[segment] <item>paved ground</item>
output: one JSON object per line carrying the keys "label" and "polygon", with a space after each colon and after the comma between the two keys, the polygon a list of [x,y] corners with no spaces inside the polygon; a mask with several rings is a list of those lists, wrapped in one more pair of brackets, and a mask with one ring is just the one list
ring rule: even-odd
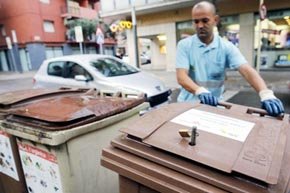
{"label": "paved ground", "polygon": [[[285,71],[279,70],[281,71],[261,71],[260,73],[263,78],[266,82],[269,88],[273,89],[274,91],[283,92],[289,92],[290,76],[290,70],[286,71]],[[244,79],[237,71],[227,71],[227,78],[225,84],[226,89],[229,90],[243,90],[252,89],[250,86]],[[176,79],[175,72],[167,72],[159,70],[149,71],[148,69],[148,71],[153,73],[158,77],[163,80],[166,84],[168,86],[171,88],[178,88],[178,83],[177,85]]]}
{"label": "paved ground", "polygon": [[[238,104],[247,106],[260,108],[260,103],[258,95],[253,91],[241,91],[239,92],[227,101],[235,104]],[[285,109],[285,113],[290,114],[290,91],[287,93],[282,93],[276,92],[275,94],[283,103]]]}

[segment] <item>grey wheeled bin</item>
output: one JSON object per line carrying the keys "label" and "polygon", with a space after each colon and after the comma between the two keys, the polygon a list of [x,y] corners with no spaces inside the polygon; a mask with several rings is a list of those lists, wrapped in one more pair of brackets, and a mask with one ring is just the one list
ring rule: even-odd
{"label": "grey wheeled bin", "polygon": [[[19,155],[16,141],[16,137],[4,131],[3,127],[0,126],[0,193],[27,193],[28,191],[26,185]],[[0,94],[0,121],[2,121],[9,112],[15,108],[20,107],[26,104],[31,103],[35,101],[50,97],[55,97],[61,95],[74,95],[84,93],[89,90],[81,89],[70,89],[35,89],[12,91]]]}
{"label": "grey wheeled bin", "polygon": [[81,193],[90,193],[94,192],[109,193],[118,192],[118,176],[109,170],[100,166],[100,156],[102,148],[109,145],[111,139],[118,135],[118,130],[133,121],[139,116],[139,112],[148,108],[149,104],[144,102],[144,97],[132,98],[132,94],[113,94],[105,92],[91,92],[93,93],[76,96],[61,96],[54,98],[49,98],[31,103],[13,110],[0,125],[4,131],[16,137],[21,162],[27,186],[28,192],[35,193]]}

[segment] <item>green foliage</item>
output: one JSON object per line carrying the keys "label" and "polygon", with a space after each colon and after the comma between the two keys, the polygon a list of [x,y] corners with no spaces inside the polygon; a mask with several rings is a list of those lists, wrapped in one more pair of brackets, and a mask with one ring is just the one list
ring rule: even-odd
{"label": "green foliage", "polygon": [[69,20],[66,22],[66,26],[68,29],[69,36],[75,38],[75,34],[74,29],[75,26],[81,26],[83,31],[83,35],[85,40],[90,39],[91,36],[96,33],[97,20],[79,19],[75,19],[73,20]]}

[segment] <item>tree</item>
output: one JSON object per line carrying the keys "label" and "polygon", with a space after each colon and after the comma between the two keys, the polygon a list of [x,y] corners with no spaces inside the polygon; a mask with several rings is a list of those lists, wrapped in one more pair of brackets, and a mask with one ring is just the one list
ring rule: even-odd
{"label": "tree", "polygon": [[68,34],[66,34],[70,37],[67,39],[71,39],[75,40],[75,34],[74,30],[75,26],[81,26],[83,31],[84,40],[91,40],[94,35],[95,35],[97,23],[97,20],[79,19],[73,19],[75,20],[70,20],[66,22],[66,26],[68,29]]}

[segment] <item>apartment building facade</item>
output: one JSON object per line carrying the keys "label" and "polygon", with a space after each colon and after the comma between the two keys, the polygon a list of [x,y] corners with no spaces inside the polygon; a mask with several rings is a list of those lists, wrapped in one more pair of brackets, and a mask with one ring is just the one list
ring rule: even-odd
{"label": "apartment building facade", "polygon": [[[84,18],[90,20],[95,20],[98,18],[99,0],[26,0],[22,1],[14,0],[0,0],[0,71],[16,71],[20,72],[33,70],[37,70],[44,59],[53,57],[80,53],[80,49],[79,44],[74,39],[70,38],[66,24],[69,21],[76,19],[80,19]],[[82,45],[85,53],[99,53],[99,47],[94,39],[85,39]],[[107,51],[111,53],[114,48],[114,42],[109,40],[105,43],[107,46]],[[9,46],[9,38],[11,43]]]}
{"label": "apartment building facade", "polygon": [[[251,65],[256,66],[256,53],[258,42],[258,25],[260,21],[262,28],[261,40],[262,46],[261,69],[269,69],[279,67],[276,61],[283,60],[285,67],[290,66],[290,7],[289,0],[283,0],[275,1],[265,0],[264,4],[267,10],[267,18],[261,21],[259,17],[259,0],[216,0],[212,2],[217,6],[218,13],[221,17],[221,21],[216,31],[221,36],[229,40],[239,48]],[[131,21],[131,8],[134,4],[137,21],[137,35],[139,39],[139,50],[144,51],[144,47],[141,40],[146,39],[150,41],[150,46],[144,46],[150,49],[150,54],[152,63],[150,68],[171,71],[175,69],[176,46],[179,40],[195,33],[191,21],[191,10],[193,5],[200,1],[194,0],[126,0],[122,1],[114,0],[101,0],[101,8],[100,15],[104,18],[110,18],[118,16],[120,18]],[[130,29],[126,29],[127,41],[126,52],[130,55],[130,60],[134,60],[134,45],[133,43],[134,35]]]}

